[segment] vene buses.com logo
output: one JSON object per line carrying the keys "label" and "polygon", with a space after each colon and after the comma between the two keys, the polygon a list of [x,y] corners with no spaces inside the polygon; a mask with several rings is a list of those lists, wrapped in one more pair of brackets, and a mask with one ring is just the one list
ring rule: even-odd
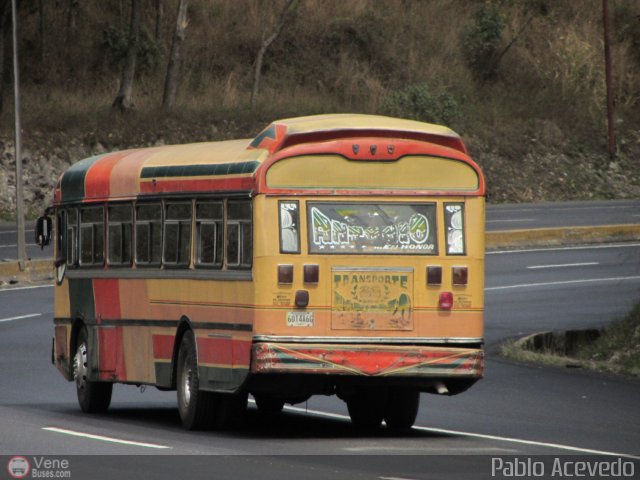
{"label": "vene buses.com logo", "polygon": [[7,470],[11,477],[19,479],[26,478],[30,470],[30,465],[28,461],[25,457],[19,456],[13,456],[9,461],[7,465]]}

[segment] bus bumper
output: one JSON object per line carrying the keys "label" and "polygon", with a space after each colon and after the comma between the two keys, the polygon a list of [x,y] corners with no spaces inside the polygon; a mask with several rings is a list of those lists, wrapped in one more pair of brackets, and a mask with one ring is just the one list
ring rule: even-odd
{"label": "bus bumper", "polygon": [[405,377],[470,378],[477,379],[482,378],[484,367],[484,354],[482,349],[474,348],[457,348],[430,346],[355,345],[333,344],[306,344],[261,342],[253,344],[251,372],[258,374],[267,373],[346,375],[366,377]]}

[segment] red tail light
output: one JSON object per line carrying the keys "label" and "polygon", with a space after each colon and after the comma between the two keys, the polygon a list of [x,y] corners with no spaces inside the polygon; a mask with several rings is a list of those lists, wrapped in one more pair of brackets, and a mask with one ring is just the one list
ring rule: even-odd
{"label": "red tail light", "polygon": [[293,282],[294,270],[293,265],[278,265],[278,283],[283,284],[292,284]]}
{"label": "red tail light", "polygon": [[453,266],[452,269],[452,281],[453,285],[467,285],[468,281],[468,268],[465,266]]}
{"label": "red tail light", "polygon": [[443,310],[451,310],[453,306],[453,293],[451,292],[441,292],[439,298],[439,308]]}

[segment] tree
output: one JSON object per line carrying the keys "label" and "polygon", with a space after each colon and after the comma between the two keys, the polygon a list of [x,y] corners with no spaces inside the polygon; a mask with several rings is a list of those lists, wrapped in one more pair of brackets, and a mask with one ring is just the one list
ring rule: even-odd
{"label": "tree", "polygon": [[287,0],[279,16],[279,19],[272,32],[268,36],[267,33],[266,26],[263,27],[262,34],[261,45],[256,57],[251,101],[252,108],[256,107],[257,103],[261,73],[265,53],[270,45],[274,42],[281,32],[283,27],[287,20],[287,15],[290,9],[293,10],[297,4],[297,0]]}
{"label": "tree", "polygon": [[127,52],[120,85],[119,91],[112,105],[114,108],[118,108],[124,111],[133,107],[132,97],[136,66],[136,61],[139,44],[140,24],[141,20],[140,11],[140,0],[131,0],[131,15],[129,37]]}
{"label": "tree", "polygon": [[187,0],[179,0],[178,11],[173,41],[165,81],[162,105],[165,110],[170,110],[174,107],[178,79],[178,75],[182,58],[182,46],[184,42],[186,29],[188,24],[187,13]]}

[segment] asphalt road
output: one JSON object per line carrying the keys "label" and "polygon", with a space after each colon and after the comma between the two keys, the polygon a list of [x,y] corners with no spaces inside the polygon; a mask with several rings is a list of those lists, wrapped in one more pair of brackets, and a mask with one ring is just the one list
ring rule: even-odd
{"label": "asphalt road", "polygon": [[[616,454],[640,456],[640,382],[573,369],[545,368],[509,363],[495,356],[497,345],[506,338],[540,330],[603,325],[625,312],[640,295],[640,243],[555,249],[496,252],[487,255],[486,301],[486,329],[487,351],[486,377],[466,393],[453,397],[423,395],[417,425],[409,435],[395,436],[383,430],[372,436],[361,436],[349,426],[345,405],[335,398],[313,397],[308,403],[287,410],[275,423],[262,421],[251,406],[245,426],[229,432],[185,432],[180,426],[174,392],[160,392],[151,387],[142,393],[135,386],[116,386],[111,410],[103,415],[83,415],[78,410],[73,384],[66,383],[50,363],[53,306],[51,286],[0,291],[0,454],[43,455],[71,458],[73,478],[184,478],[210,478],[213,471],[217,478],[490,478],[490,459],[496,456]],[[73,455],[103,455],[107,454],[127,455],[120,457],[69,457]]]}
{"label": "asphalt road", "polygon": [[[560,202],[539,203],[535,204],[499,205],[488,205],[486,217],[486,227],[488,231],[540,228],[553,227],[626,224],[640,224],[640,200],[622,200],[620,201]],[[17,237],[15,223],[0,223],[0,261],[17,258]],[[47,247],[42,251],[34,242],[33,222],[27,222],[26,237],[26,252],[29,259],[47,258],[52,256],[52,247]]]}

